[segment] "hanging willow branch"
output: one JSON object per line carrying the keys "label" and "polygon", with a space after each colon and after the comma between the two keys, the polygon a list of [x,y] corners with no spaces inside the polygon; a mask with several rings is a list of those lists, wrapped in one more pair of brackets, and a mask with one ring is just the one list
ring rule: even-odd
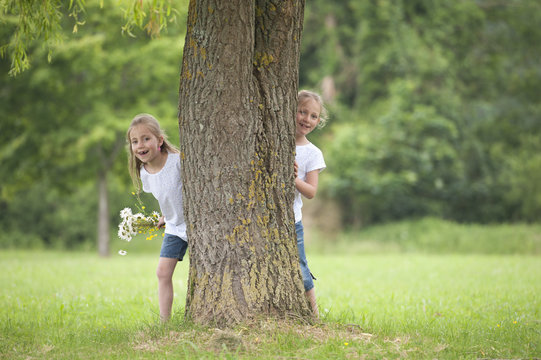
{"label": "hanging willow branch", "polygon": [[[27,50],[29,45],[34,41],[43,41],[45,46],[48,50],[48,60],[51,61],[53,45],[57,44],[62,41],[62,21],[65,15],[74,19],[73,32],[76,33],[79,26],[84,25],[85,0],[70,0],[69,4],[61,0],[0,0],[0,24],[12,26],[14,30],[8,41],[0,44],[0,56],[4,58],[9,57],[11,61],[10,75],[15,76],[30,67],[30,62]],[[118,6],[123,12],[125,23],[121,26],[122,32],[130,36],[134,36],[132,30],[137,27],[144,30],[152,37],[158,37],[161,31],[167,27],[167,23],[174,20],[178,12],[171,4],[171,0],[118,0]],[[104,7],[104,0],[99,0],[100,7]]]}

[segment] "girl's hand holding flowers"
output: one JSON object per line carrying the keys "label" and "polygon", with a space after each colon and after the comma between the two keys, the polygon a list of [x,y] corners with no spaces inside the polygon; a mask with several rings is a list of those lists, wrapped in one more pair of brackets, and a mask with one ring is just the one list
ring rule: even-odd
{"label": "girl's hand holding flowers", "polygon": [[[122,220],[119,226],[118,234],[119,238],[129,242],[135,235],[144,233],[148,234],[146,239],[149,240],[157,236],[157,230],[165,225],[164,217],[155,211],[151,214],[147,215],[140,213],[133,214],[131,208],[125,208],[119,213]],[[119,254],[122,255],[127,255],[126,251],[120,249]]]}
{"label": "girl's hand holding flowers", "polygon": [[158,221],[156,227],[159,229],[165,226],[165,221],[164,216],[161,216]]}

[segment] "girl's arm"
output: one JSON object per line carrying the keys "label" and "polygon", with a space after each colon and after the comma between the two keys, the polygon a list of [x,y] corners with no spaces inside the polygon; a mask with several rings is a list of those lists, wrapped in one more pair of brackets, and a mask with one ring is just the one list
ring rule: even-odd
{"label": "girl's arm", "polygon": [[304,196],[309,199],[312,199],[316,195],[318,184],[319,169],[311,171],[306,174],[306,178],[304,181],[297,177],[295,179],[295,185],[298,191]]}

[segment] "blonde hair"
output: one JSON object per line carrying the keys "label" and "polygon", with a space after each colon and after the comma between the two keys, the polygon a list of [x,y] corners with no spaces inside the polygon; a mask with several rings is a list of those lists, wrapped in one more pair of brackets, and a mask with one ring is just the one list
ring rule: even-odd
{"label": "blonde hair", "polygon": [[163,153],[179,153],[179,149],[167,141],[167,136],[161,128],[158,121],[150,114],[143,113],[135,116],[131,122],[126,134],[128,157],[128,167],[131,179],[138,193],[141,191],[141,182],[140,171],[143,164],[135,155],[132,149],[131,144],[130,133],[133,128],[139,125],[144,125],[155,137],[164,139],[160,151]]}
{"label": "blonde hair", "polygon": [[311,99],[315,101],[319,104],[320,108],[320,121],[317,126],[319,129],[325,126],[328,120],[328,115],[327,110],[322,99],[320,95],[314,92],[307,90],[301,90],[298,94],[298,104],[302,104],[308,100]]}

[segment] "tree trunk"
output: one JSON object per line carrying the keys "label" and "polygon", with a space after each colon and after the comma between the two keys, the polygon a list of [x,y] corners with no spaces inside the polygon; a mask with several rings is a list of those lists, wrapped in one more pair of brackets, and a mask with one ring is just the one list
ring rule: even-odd
{"label": "tree trunk", "polygon": [[195,322],[232,325],[259,315],[283,316],[289,313],[302,316],[311,316],[310,309],[306,301],[299,266],[292,207],[294,196],[294,138],[299,56],[304,6],[304,1],[191,0],[190,5],[180,84],[179,117],[184,204],[188,230],[190,265],[186,312]]}
{"label": "tree trunk", "polygon": [[105,257],[109,256],[110,233],[109,210],[107,184],[107,179],[106,172],[99,171],[98,176],[98,194],[99,198],[98,211],[98,249],[99,255]]}
{"label": "tree trunk", "polygon": [[107,257],[110,253],[110,229],[109,204],[107,180],[107,175],[110,171],[120,150],[121,150],[124,144],[124,134],[117,131],[116,135],[116,139],[111,148],[106,150],[101,145],[96,148],[96,151],[100,158],[101,168],[98,172],[97,180],[98,186],[98,241],[98,252],[100,256]]}

